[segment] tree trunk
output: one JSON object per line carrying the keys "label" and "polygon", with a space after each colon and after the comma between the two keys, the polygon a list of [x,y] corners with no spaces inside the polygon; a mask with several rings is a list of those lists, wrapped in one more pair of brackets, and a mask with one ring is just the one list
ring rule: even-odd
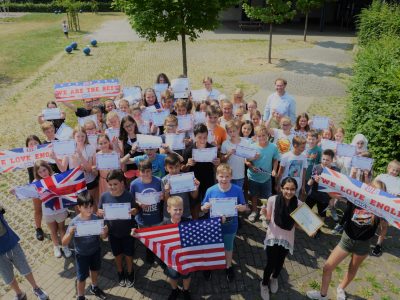
{"label": "tree trunk", "polygon": [[184,32],[182,32],[181,35],[182,50],[183,68],[183,75],[187,77],[187,63],[186,46],[186,37]]}
{"label": "tree trunk", "polygon": [[305,16],[305,20],[304,35],[304,42],[306,42],[307,31],[308,23],[308,11]]}
{"label": "tree trunk", "polygon": [[269,38],[269,45],[268,58],[268,62],[269,64],[273,63],[271,61],[272,43],[272,25],[273,27],[272,23],[270,23]]}

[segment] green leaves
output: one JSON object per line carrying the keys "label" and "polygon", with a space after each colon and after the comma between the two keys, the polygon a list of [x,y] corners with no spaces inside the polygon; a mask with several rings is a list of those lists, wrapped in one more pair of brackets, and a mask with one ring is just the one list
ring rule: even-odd
{"label": "green leaves", "polygon": [[262,7],[252,6],[247,3],[243,3],[243,8],[246,14],[250,19],[259,20],[267,24],[280,24],[286,21],[291,19],[295,16],[296,12],[292,7],[292,1],[276,0],[265,0],[265,6]]}
{"label": "green leaves", "polygon": [[305,14],[309,13],[312,9],[320,7],[325,1],[326,0],[297,0],[296,3],[296,8],[301,12],[304,14]]}

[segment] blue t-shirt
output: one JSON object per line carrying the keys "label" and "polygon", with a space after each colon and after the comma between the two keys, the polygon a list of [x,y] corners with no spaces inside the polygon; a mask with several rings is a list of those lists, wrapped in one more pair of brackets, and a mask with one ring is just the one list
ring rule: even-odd
{"label": "blue t-shirt", "polygon": [[[73,241],[74,239],[75,250],[77,254],[85,256],[89,256],[97,252],[100,248],[100,236],[98,235],[95,235],[91,236],[84,236],[78,237],[74,236]],[[72,226],[76,226],[77,221],[78,222],[84,221],[86,220],[81,219],[79,215],[76,216],[76,217],[71,220],[67,229],[68,234],[71,227]],[[90,220],[97,220],[99,219],[96,215],[92,214]]]}
{"label": "blue t-shirt", "polygon": [[255,173],[251,168],[248,168],[247,173],[248,179],[260,183],[264,183],[271,180],[271,174],[273,166],[273,160],[279,160],[280,158],[279,152],[275,144],[270,143],[265,147],[260,147],[258,143],[256,143],[251,145],[251,147],[256,149],[260,155],[257,160],[252,161],[253,167],[259,168],[264,171]]}
{"label": "blue t-shirt", "polygon": [[[153,205],[149,205],[146,209],[140,209],[140,211],[135,217],[137,223],[141,226],[150,226],[155,225],[161,223],[162,219],[162,200],[158,203]],[[161,180],[157,177],[153,176],[151,183],[143,183],[140,177],[136,179],[131,183],[130,187],[130,191],[136,199],[136,193],[140,193],[142,194],[154,192],[161,192]]]}
{"label": "blue t-shirt", "polygon": [[[155,158],[152,162],[152,175],[161,178],[165,176],[165,159],[167,155],[166,154],[162,154],[156,153],[156,157]],[[133,158],[134,163],[138,166],[141,161],[148,159],[148,155],[144,154],[144,155],[137,156]]]}
{"label": "blue t-shirt", "polygon": [[[220,189],[219,184],[215,184],[215,185],[207,189],[205,197],[202,202],[202,205],[209,203],[211,198],[237,198],[237,204],[245,205],[245,200],[244,196],[243,191],[240,187],[234,184],[231,184],[231,188],[228,191],[224,192]],[[222,234],[231,234],[236,233],[238,226],[238,217],[237,216],[233,217],[228,217],[225,223],[222,224]]]}
{"label": "blue t-shirt", "polygon": [[0,213],[0,255],[2,255],[14,248],[18,243],[19,242],[19,238],[17,234],[10,228],[4,217],[2,213]]}

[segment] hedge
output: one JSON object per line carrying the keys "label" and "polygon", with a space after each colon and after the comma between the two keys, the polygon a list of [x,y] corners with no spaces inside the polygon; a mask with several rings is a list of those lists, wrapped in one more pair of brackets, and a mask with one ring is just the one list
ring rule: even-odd
{"label": "hedge", "polygon": [[[58,10],[65,11],[60,6],[54,3],[34,3],[29,2],[25,3],[9,3],[9,11],[12,12],[55,12],[53,11]],[[111,6],[111,2],[97,2],[98,7],[97,11],[102,12],[115,11]],[[92,3],[88,2],[82,2],[81,6],[82,12],[92,12]]]}

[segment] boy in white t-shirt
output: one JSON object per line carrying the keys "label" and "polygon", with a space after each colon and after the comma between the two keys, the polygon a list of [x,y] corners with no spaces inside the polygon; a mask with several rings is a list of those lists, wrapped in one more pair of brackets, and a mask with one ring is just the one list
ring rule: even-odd
{"label": "boy in white t-shirt", "polygon": [[305,149],[306,141],[303,137],[295,136],[292,141],[293,146],[293,150],[284,154],[281,159],[280,166],[276,182],[276,187],[277,191],[279,191],[281,179],[285,178],[289,176],[295,178],[298,184],[298,187],[296,193],[297,196],[305,194],[305,187],[306,171],[308,166],[307,158],[303,153]]}

